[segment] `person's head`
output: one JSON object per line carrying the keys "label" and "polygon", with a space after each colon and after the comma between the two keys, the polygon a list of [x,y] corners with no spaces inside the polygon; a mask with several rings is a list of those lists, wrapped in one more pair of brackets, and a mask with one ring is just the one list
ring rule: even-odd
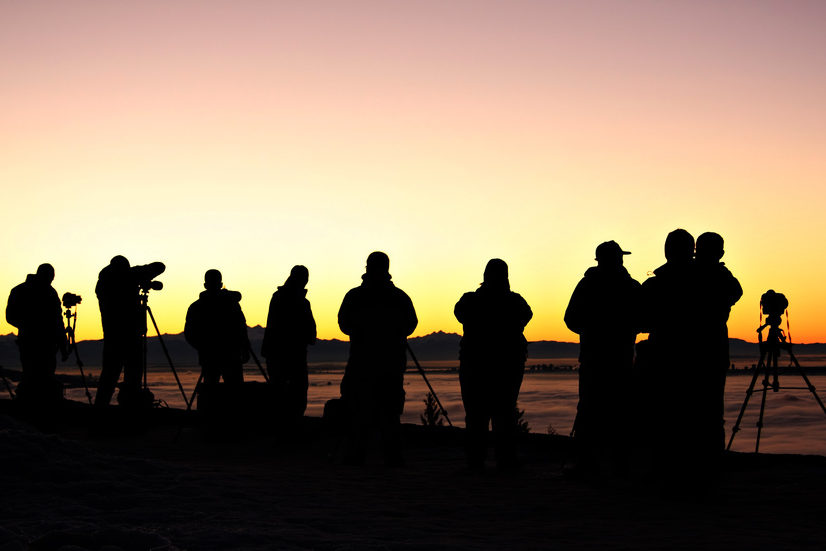
{"label": "person's head", "polygon": [[689,262],[693,258],[695,245],[693,236],[687,231],[683,229],[676,229],[668,234],[665,242],[664,251],[667,262]]}
{"label": "person's head", "polygon": [[309,271],[304,265],[296,265],[291,270],[290,274],[285,283],[285,285],[291,285],[300,288],[304,288],[308,282],[309,276]]}
{"label": "person's head", "polygon": [[47,263],[39,265],[36,271],[36,276],[39,281],[46,284],[50,284],[54,279],[55,271],[52,265]]}
{"label": "person's head", "polygon": [[724,254],[724,241],[721,235],[714,232],[705,232],[698,237],[696,243],[696,259],[701,262],[709,262],[714,263],[720,261]]}
{"label": "person's head", "polygon": [[211,269],[206,271],[204,278],[204,285],[205,289],[210,290],[218,290],[223,287],[222,276],[221,272],[216,269]]}
{"label": "person's head", "polygon": [[124,272],[130,269],[130,263],[125,257],[121,255],[117,255],[111,259],[110,263],[110,267],[114,270],[120,272]]}
{"label": "person's head", "polygon": [[483,284],[492,287],[509,287],[508,272],[508,266],[502,259],[495,258],[488,261],[485,268],[483,276]]}
{"label": "person's head", "polygon": [[369,254],[366,263],[366,274],[381,276],[389,274],[389,258],[385,253],[378,251]]}
{"label": "person's head", "polygon": [[623,256],[631,253],[623,250],[614,240],[610,241],[604,242],[597,246],[595,253],[595,259],[598,263],[599,266],[611,267],[612,266],[622,266],[623,262]]}

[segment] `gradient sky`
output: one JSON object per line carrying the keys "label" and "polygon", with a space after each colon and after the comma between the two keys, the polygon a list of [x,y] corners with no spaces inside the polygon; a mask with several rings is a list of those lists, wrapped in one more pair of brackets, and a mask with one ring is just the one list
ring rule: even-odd
{"label": "gradient sky", "polygon": [[[144,0],[140,2],[0,0],[0,174],[3,232],[0,293],[6,293],[44,261],[56,266],[56,290],[80,293],[79,339],[101,336],[94,286],[98,272],[114,254],[124,254],[135,264],[165,261],[164,288],[150,300],[163,332],[181,332],[187,305],[197,298],[206,268],[220,268],[227,287],[244,293],[242,304],[250,324],[264,324],[269,297],[296,263],[310,268],[309,294],[322,338],[340,337],[335,316],[345,291],[359,283],[366,256],[375,249],[389,253],[394,281],[411,296],[420,318],[417,336],[437,330],[460,331],[451,309],[461,294],[478,286],[486,260],[497,256],[509,262],[512,287],[526,298],[536,313],[526,332],[528,339],[577,340],[561,320],[572,289],[593,260],[595,245],[612,238],[632,252],[625,264],[639,281],[663,262],[662,243],[668,231],[681,226],[696,235],[714,230],[726,237],[726,261],[746,291],[730,318],[731,335],[754,341],[760,294],[771,287],[789,296],[792,336],[799,342],[826,341],[826,246],[826,32],[826,3],[815,1],[425,1],[321,2]],[[14,330],[2,320],[1,333]]]}

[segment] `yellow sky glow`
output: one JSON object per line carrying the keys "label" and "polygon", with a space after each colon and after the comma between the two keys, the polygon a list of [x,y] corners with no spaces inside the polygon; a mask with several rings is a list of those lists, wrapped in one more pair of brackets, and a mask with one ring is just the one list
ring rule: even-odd
{"label": "yellow sky glow", "polygon": [[801,342],[826,341],[824,267],[826,164],[826,8],[818,2],[794,2],[796,10],[774,3],[548,2],[423,2],[389,7],[385,2],[356,2],[346,12],[337,3],[314,3],[312,8],[280,2],[144,2],[128,6],[90,1],[0,3],[0,179],[3,191],[3,252],[0,292],[7,292],[44,261],[56,266],[56,290],[80,293],[79,338],[102,336],[93,289],[98,271],[117,253],[135,263],[166,262],[165,287],[150,300],[163,332],[181,332],[187,306],[198,297],[205,269],[220,268],[227,287],[243,292],[242,306],[251,325],[264,324],[269,297],[296,263],[310,268],[309,294],[322,338],[342,338],[335,317],[345,291],[359,283],[366,255],[377,249],[389,253],[394,281],[411,296],[421,319],[416,334],[461,330],[451,313],[456,300],[479,283],[486,260],[497,256],[509,262],[512,287],[527,299],[536,314],[525,333],[530,340],[576,340],[561,321],[572,288],[593,261],[595,245],[613,238],[632,253],[625,264],[638,281],[663,262],[662,244],[668,230],[717,231],[726,238],[726,262],[744,286],[744,297],[731,314],[730,335],[754,341],[760,294],[771,287],[789,296],[793,338]]}

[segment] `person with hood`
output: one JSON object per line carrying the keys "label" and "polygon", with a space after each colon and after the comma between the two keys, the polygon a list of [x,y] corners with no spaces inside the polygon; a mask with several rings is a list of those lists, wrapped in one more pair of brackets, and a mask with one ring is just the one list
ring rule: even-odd
{"label": "person with hood", "polygon": [[368,257],[361,285],[347,292],[338,313],[338,321],[341,331],[350,337],[349,357],[341,384],[341,397],[347,417],[347,431],[344,458],[345,463],[358,464],[362,462],[369,426],[377,421],[382,437],[385,463],[390,466],[402,465],[400,422],[405,397],[403,382],[407,358],[407,338],[416,328],[418,321],[412,302],[408,295],[392,283],[389,271],[389,258],[384,252],[373,252]]}
{"label": "person with hood", "polygon": [[243,384],[243,364],[248,361],[250,348],[245,317],[240,307],[241,293],[224,289],[221,272],[213,268],[205,272],[204,281],[205,291],[201,292],[199,298],[189,308],[187,312],[184,332],[186,341],[198,351],[199,363],[202,369],[203,382],[208,385],[217,384],[222,377],[226,384],[235,385]]}
{"label": "person with hood", "polygon": [[724,400],[726,377],[730,364],[727,322],[733,305],[739,300],[743,292],[741,285],[721,260],[724,254],[724,240],[718,233],[706,232],[697,237],[695,260],[699,289],[701,320],[699,326],[699,337],[696,341],[701,349],[703,360],[701,376],[704,382],[698,386],[705,403],[698,406],[708,427],[705,433],[708,438],[707,445],[711,453],[722,453],[725,445],[724,414]]}
{"label": "person with hood", "polygon": [[607,241],[596,247],[597,266],[589,268],[574,290],[564,316],[566,326],[580,337],[579,398],[573,432],[577,451],[577,468],[584,473],[595,473],[605,466],[619,468],[623,459],[622,448],[623,428],[628,419],[628,408],[637,326],[637,315],[640,284],[630,276],[623,264],[623,256],[629,254],[614,241]]}
{"label": "person with hood", "polygon": [[17,395],[20,399],[52,402],[62,398],[62,390],[55,377],[56,365],[56,354],[59,350],[64,361],[68,356],[68,344],[62,317],[61,302],[55,289],[51,286],[55,273],[54,268],[49,264],[42,264],[37,269],[35,274],[29,274],[24,282],[13,288],[10,293],[6,310],[6,321],[18,329],[17,341],[22,369],[22,376]]}
{"label": "person with hood", "polygon": [[695,491],[698,487],[701,456],[698,445],[702,440],[702,423],[698,422],[697,409],[696,379],[702,360],[697,343],[697,337],[702,307],[694,255],[694,237],[685,229],[676,229],[668,234],[664,248],[666,263],[659,267],[641,286],[641,331],[649,333],[648,346],[650,353],[648,372],[643,375],[649,386],[650,395],[646,397],[649,441],[656,444],[654,467],[661,482],[667,491]]}
{"label": "person with hood", "polygon": [[140,293],[142,287],[149,289],[153,279],[165,271],[165,265],[159,261],[144,265],[132,266],[124,256],[117,255],[101,270],[95,289],[99,304],[103,331],[103,358],[95,400],[95,406],[105,406],[109,404],[122,370],[123,378],[117,402],[126,405],[135,405],[140,401],[143,369],[143,351],[141,337],[146,334],[146,313],[141,304]]}
{"label": "person with hood", "polygon": [[507,265],[502,259],[493,259],[488,262],[484,271],[483,281],[478,289],[464,294],[454,307],[455,318],[463,325],[463,336],[460,343],[460,364],[459,375],[462,399],[466,416],[466,451],[468,467],[473,470],[483,469],[485,461],[488,427],[492,424],[497,465],[501,471],[518,468],[516,447],[517,427],[517,400],[523,377],[527,353],[527,342],[522,332],[534,313],[522,296],[510,290]]}
{"label": "person with hood", "polygon": [[303,417],[307,404],[308,378],[307,363],[307,346],[316,343],[316,326],[310,303],[306,298],[309,275],[308,269],[300,264],[293,267],[286,281],[271,297],[262,347],[262,354],[265,358],[270,382],[275,385],[284,401],[289,416]]}

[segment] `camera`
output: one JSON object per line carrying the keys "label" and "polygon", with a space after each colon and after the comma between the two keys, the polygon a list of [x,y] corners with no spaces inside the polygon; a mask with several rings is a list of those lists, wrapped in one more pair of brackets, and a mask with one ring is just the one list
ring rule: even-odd
{"label": "camera", "polygon": [[780,318],[788,307],[789,303],[785,296],[781,293],[777,293],[773,290],[769,290],[761,296],[760,303],[767,318],[770,324],[780,323]]}
{"label": "camera", "polygon": [[144,280],[139,282],[139,286],[141,291],[146,292],[153,290],[163,290],[163,282],[156,280]]}
{"label": "camera", "polygon": [[80,295],[77,295],[69,292],[65,292],[62,297],[62,303],[65,308],[71,308],[81,303],[82,299]]}

